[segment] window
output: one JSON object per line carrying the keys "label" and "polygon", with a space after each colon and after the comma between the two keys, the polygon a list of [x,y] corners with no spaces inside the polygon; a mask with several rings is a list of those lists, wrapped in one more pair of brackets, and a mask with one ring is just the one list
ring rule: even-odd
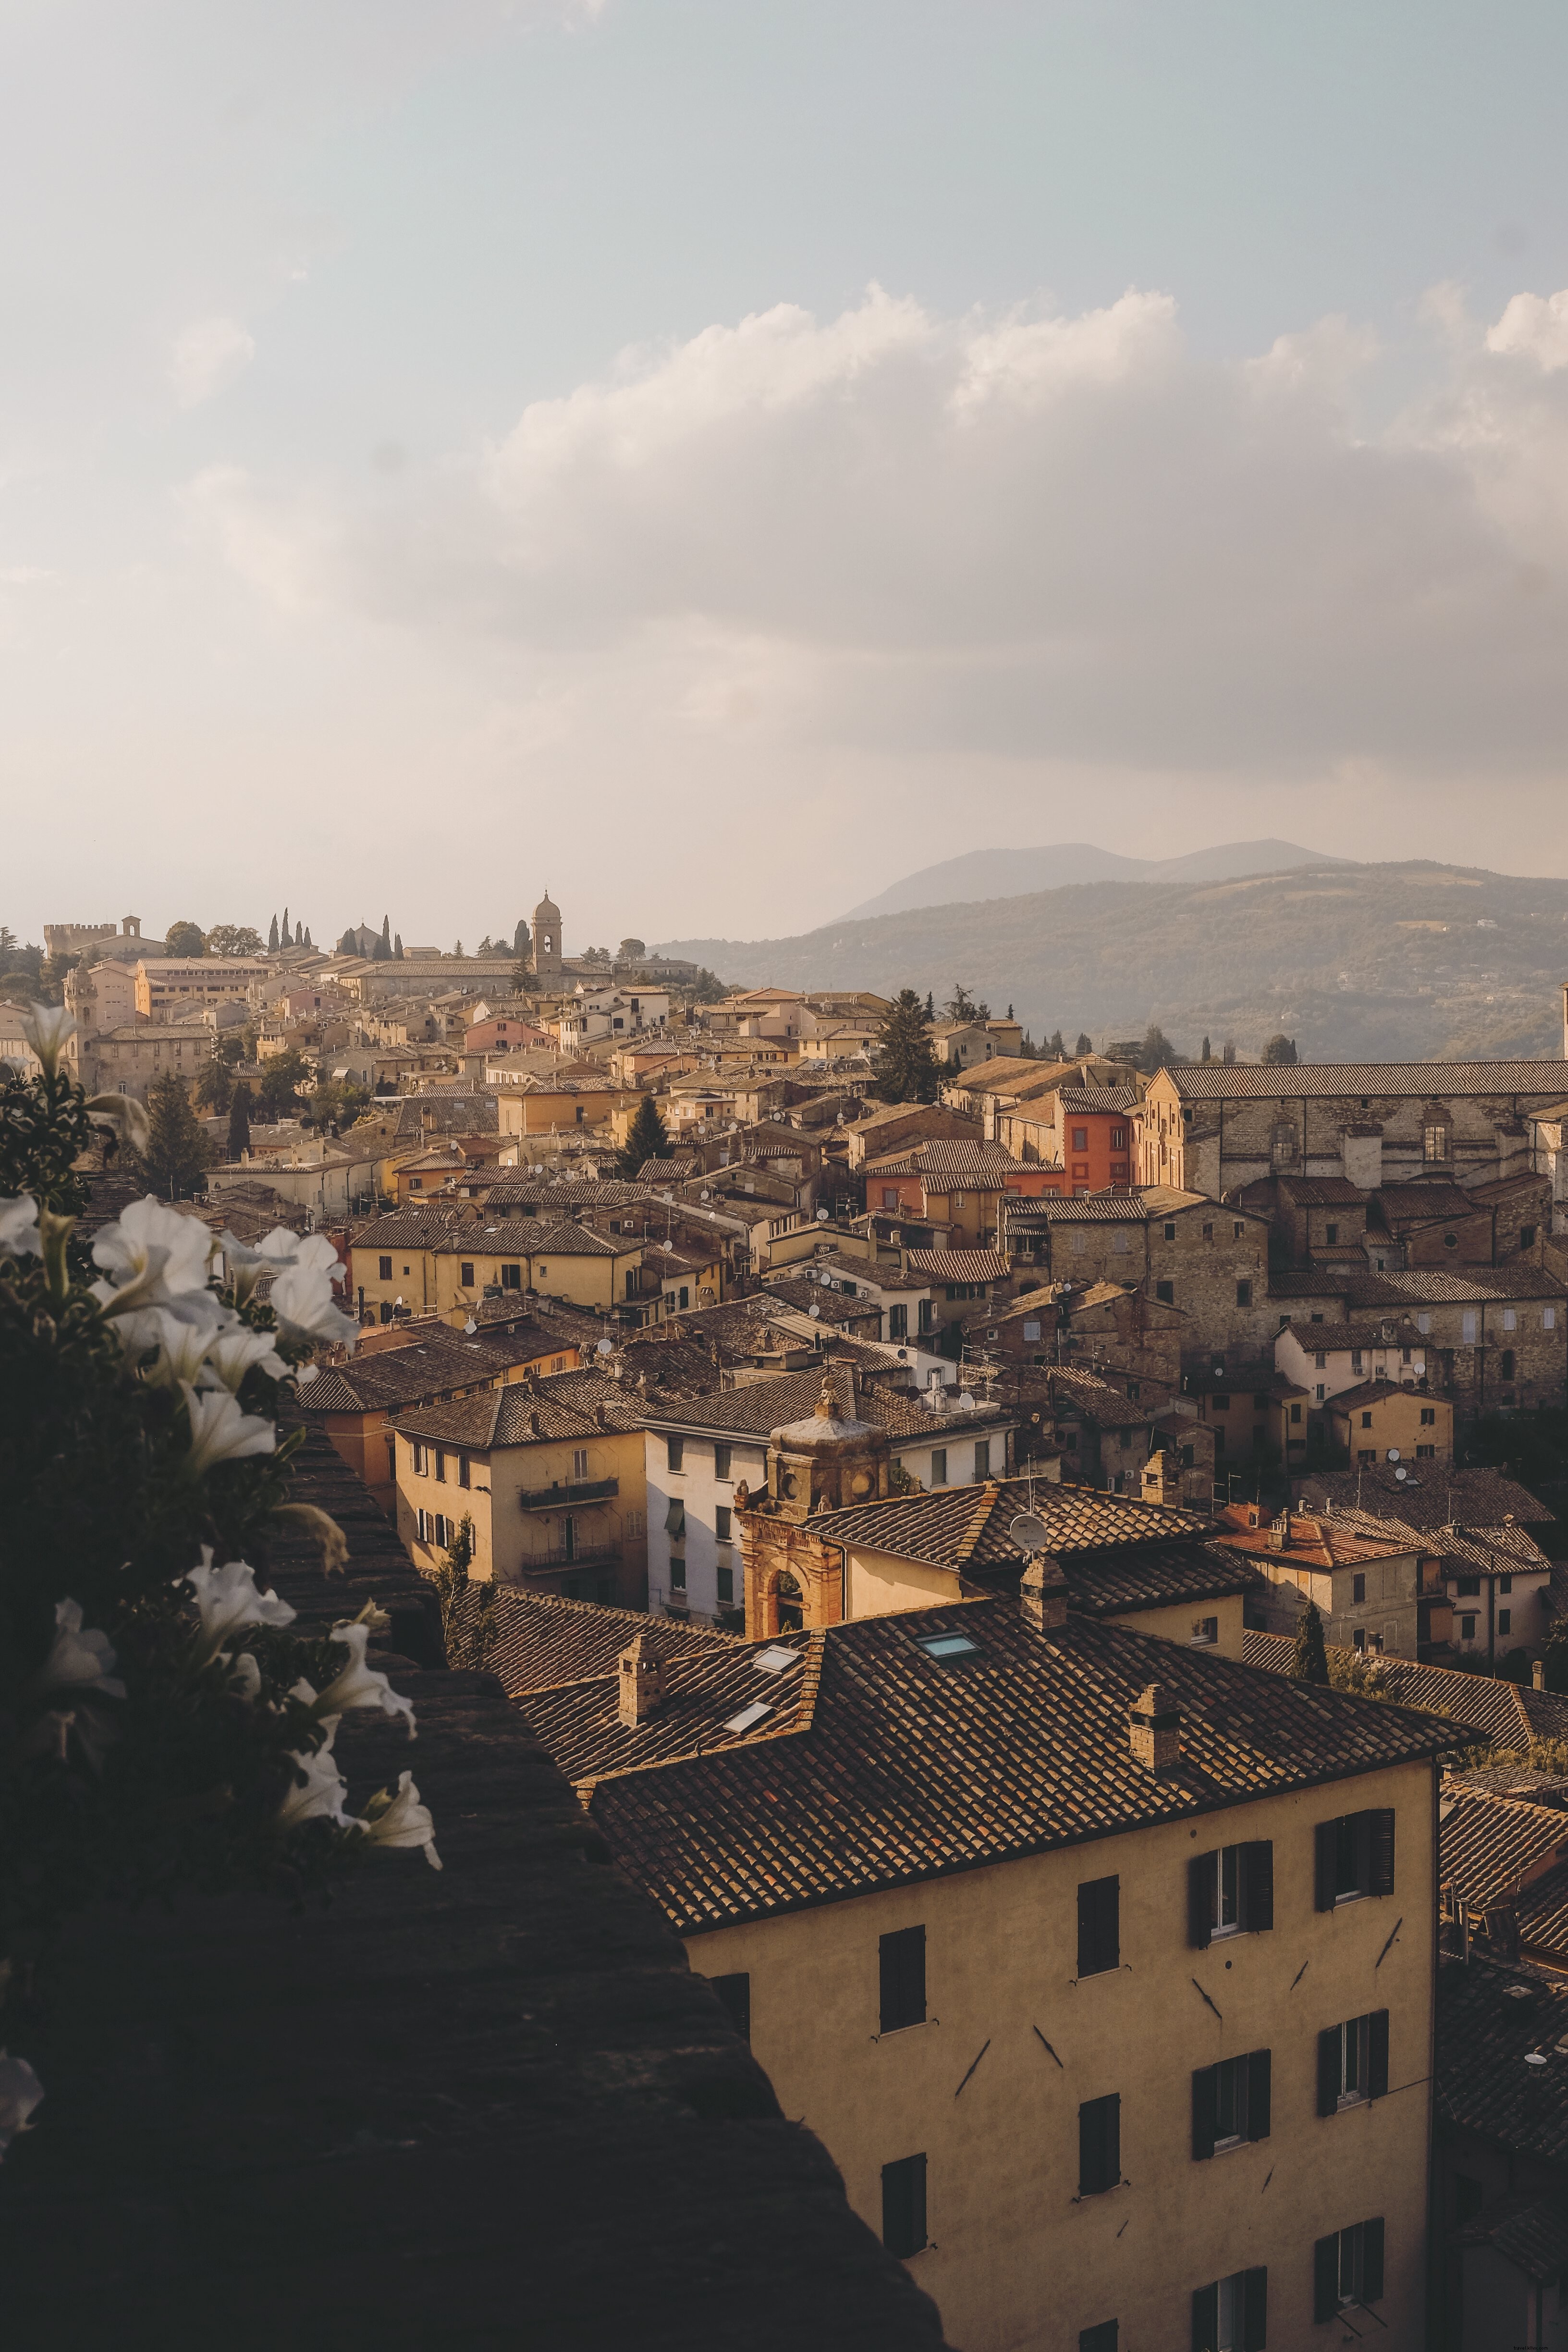
{"label": "window", "polygon": [[1465,1642],[1474,1641],[1476,1635],[1478,1620],[1475,1614],[1462,1614],[1460,1621],[1460,1629],[1461,1640]]}
{"label": "window", "polygon": [[1502,1327],[1506,1332],[1517,1329],[1517,1312],[1512,1307],[1505,1307],[1502,1317]]}
{"label": "window", "polygon": [[1072,1130],[1071,1150],[1077,1152],[1087,1152],[1089,1146],[1089,1136],[1087,1128],[1076,1127]]}
{"label": "window", "polygon": [[1176,1234],[1176,1228],[1173,1222],[1167,1222],[1163,1225],[1163,1238],[1167,1241],[1174,1241]]}
{"label": "window", "polygon": [[470,1261],[460,1261],[460,1285],[466,1287],[474,1286],[475,1278],[474,1263]]}
{"label": "window", "polygon": [[908,1309],[906,1305],[894,1305],[889,1308],[889,1336],[890,1340],[901,1340],[908,1337]]}
{"label": "window", "polygon": [[919,1302],[919,1328],[922,1333],[928,1332],[933,1328],[934,1318],[934,1303],[928,1299]]}
{"label": "window", "polygon": [[1325,1228],[1325,1241],[1327,1245],[1333,1245],[1337,1244],[1339,1232],[1337,1223],[1329,1223]]}
{"label": "window", "polygon": [[683,1557],[671,1556],[669,1560],[670,1584],[672,1592],[684,1595],[687,1590],[687,1580],[686,1562]]}
{"label": "window", "polygon": [[1419,1312],[1416,1318],[1417,1330],[1426,1336],[1431,1332],[1431,1318],[1428,1312]]}
{"label": "window", "polygon": [[709,1979],[711,1987],[737,2032],[746,2041],[750,2041],[751,2001],[749,1972],[738,1972]]}
{"label": "window", "polygon": [[1547,1306],[1542,1312],[1542,1328],[1549,1330],[1555,1328],[1556,1321],[1556,1313],[1554,1306]]}
{"label": "window", "polygon": [[885,1209],[897,1209],[900,1203],[900,1193],[897,1186],[883,1186],[882,1191],[881,1205]]}
{"label": "window", "polygon": [[1511,1349],[1506,1349],[1500,1351],[1500,1377],[1503,1382],[1511,1382],[1515,1376],[1515,1351]]}
{"label": "window", "polygon": [[731,1479],[732,1446],[727,1443],[716,1443],[714,1446],[714,1475],[716,1479],[721,1482],[728,1482]]}
{"label": "window", "polygon": [[1189,1945],[1205,1949],[1213,1941],[1230,1935],[1268,1931],[1273,1927],[1272,1841],[1258,1841],[1236,1844],[1191,1858],[1188,1864]]}
{"label": "window", "polygon": [[1421,1407],[1419,1414],[1420,1425],[1424,1427],[1436,1427],[1436,1407]]}
{"label": "window", "polygon": [[1316,1830],[1315,1905],[1319,1911],[1332,1910],[1342,1902],[1393,1893],[1394,1879],[1394,1816],[1392,1809],[1377,1808],[1319,1823]]}
{"label": "window", "polygon": [[1459,1598],[1479,1597],[1480,1583],[1479,1576],[1460,1577],[1457,1581],[1456,1590]]}
{"label": "window", "polygon": [[1251,1307],[1253,1286],[1250,1279],[1240,1279],[1236,1284],[1236,1302],[1238,1307]]}
{"label": "window", "polygon": [[1317,1351],[1314,1359],[1315,1370],[1327,1370],[1327,1354],[1323,1351]]}
{"label": "window", "polygon": [[1191,1645],[1208,1646],[1217,1644],[1219,1622],[1217,1616],[1210,1616],[1192,1621]]}
{"label": "window", "polygon": [[[1127,1137],[1127,1129],[1114,1127],[1110,1130],[1110,1149],[1115,1152],[1124,1151],[1128,1149]],[[1533,1228],[1526,1228],[1529,1233],[1533,1241]],[[1525,1243],[1521,1232],[1521,1246],[1528,1246]]]}
{"label": "window", "polygon": [[1299,1402],[1292,1402],[1289,1407],[1289,1420],[1292,1424],[1300,1424],[1302,1415],[1302,1410]]}
{"label": "window", "polygon": [[1079,2352],[1118,2352],[1118,2320],[1110,2319],[1079,2331],[1078,2339]]}
{"label": "window", "polygon": [[931,1470],[930,1484],[932,1488],[947,1485],[947,1454],[945,1449],[933,1449],[931,1457]]}
{"label": "window", "polygon": [[1462,1338],[1465,1344],[1475,1344],[1478,1335],[1478,1317],[1475,1310],[1469,1308],[1464,1312],[1462,1318]]}
{"label": "window", "polygon": [[419,1542],[423,1543],[427,1539],[426,1515],[424,1508],[420,1507],[417,1512],[417,1530]]}
{"label": "window", "polygon": [[882,2234],[885,2247],[898,2258],[906,2259],[920,2252],[927,2243],[926,2200],[926,2157],[922,2152],[882,2167]]}
{"label": "window", "polygon": [[572,1455],[572,1481],[578,1483],[587,1482],[589,1475],[589,1456],[586,1449],[574,1449]]}
{"label": "window", "polygon": [[1292,1165],[1297,1156],[1297,1142],[1294,1126],[1281,1121],[1273,1128],[1271,1141],[1271,1158],[1274,1167]]}
{"label": "window", "polygon": [[438,1447],[435,1451],[435,1467],[434,1474],[437,1483],[446,1483],[446,1455],[444,1450]]}
{"label": "window", "polygon": [[1375,2303],[1384,2294],[1384,2224],[1382,2217],[1358,2223],[1316,2242],[1314,2249],[1314,2320],[1319,2323],[1332,2320],[1348,2306]]}
{"label": "window", "polygon": [[1194,2159],[1210,2159],[1217,2152],[1267,2137],[1270,2131],[1271,2055],[1266,2049],[1194,2071],[1192,2078],[1192,2152]]}
{"label": "window", "polygon": [[1503,1575],[1499,1578],[1497,1583],[1497,1589],[1500,1593],[1511,1593],[1512,1582],[1512,1575]]}
{"label": "window", "polygon": [[721,1604],[729,1605],[734,1602],[734,1580],[733,1570],[730,1567],[721,1565],[716,1570],[717,1600]]}
{"label": "window", "polygon": [[1214,1412],[1228,1412],[1231,1401],[1228,1392],[1215,1392],[1210,1400]]}
{"label": "window", "polygon": [[1358,1604],[1365,1601],[1366,1595],[1366,1579],[1364,1573],[1353,1573],[1352,1580],[1352,1602]]}
{"label": "window", "polygon": [[521,1269],[520,1264],[503,1264],[500,1269],[501,1286],[502,1289],[521,1290]]}
{"label": "window", "polygon": [[1510,1634],[1511,1628],[1511,1611],[1508,1609],[1500,1609],[1498,1613],[1497,1622],[1497,1631],[1500,1636]]}
{"label": "window", "polygon": [[917,1638],[917,1645],[931,1658],[944,1662],[952,1658],[981,1654],[981,1645],[967,1633],[951,1633]]}
{"label": "window", "polygon": [[973,1453],[973,1476],[976,1481],[987,1479],[990,1473],[990,1458],[991,1447],[989,1440],[975,1442]]}
{"label": "window", "polygon": [[457,1458],[457,1482],[460,1487],[466,1488],[470,1486],[470,1466],[469,1458],[464,1454],[459,1453]]}
{"label": "window", "polygon": [[1169,1280],[1156,1281],[1155,1290],[1157,1300],[1162,1303],[1173,1304],[1173,1283]]}
{"label": "window", "polygon": [[1446,1161],[1449,1155],[1449,1129],[1446,1123],[1433,1121],[1423,1126],[1423,1156],[1427,1162]]}
{"label": "window", "polygon": [[1243,1237],[1245,1230],[1244,1223],[1240,1220],[1233,1221],[1233,1238],[1238,1240]]}
{"label": "window", "polygon": [[879,1939],[879,2032],[884,2034],[925,2023],[927,2012],[925,1952],[925,1930],[923,1925],[881,1936]]}
{"label": "window", "polygon": [[678,1436],[668,1436],[666,1440],[667,1454],[667,1466],[671,1473],[681,1473],[683,1465],[684,1438]]}
{"label": "window", "polygon": [[1121,2179],[1120,2137],[1120,2095],[1114,2094],[1081,2104],[1079,2112],[1079,2193],[1080,2197],[1102,2193],[1118,2186]]}
{"label": "window", "polygon": [[716,1506],[714,1513],[714,1528],[716,1541],[728,1544],[731,1539],[732,1506]]}
{"label": "window", "polygon": [[1535,1225],[1527,1223],[1521,1226],[1518,1240],[1518,1246],[1522,1252],[1532,1247],[1536,1240],[1537,1229]]}
{"label": "window", "polygon": [[1267,2337],[1267,2268],[1259,2266],[1218,2281],[1192,2292],[1192,2352],[1264,2352]]}
{"label": "window", "polygon": [[390,1255],[381,1255],[378,1260],[378,1279],[384,1281],[391,1281],[393,1275],[393,1262]]}
{"label": "window", "polygon": [[1436,1454],[1436,1446],[1431,1444],[1418,1444],[1415,1449],[1417,1459],[1435,1459]]}
{"label": "window", "polygon": [[1319,2036],[1318,2070],[1318,2113],[1321,2116],[1387,2094],[1388,2083],[1389,2011],[1381,2010],[1323,2030]]}
{"label": "window", "polygon": [[1078,1889],[1078,1975],[1079,1979],[1116,1970],[1120,1965],[1119,1929],[1119,1878],[1114,1875],[1080,1884]]}

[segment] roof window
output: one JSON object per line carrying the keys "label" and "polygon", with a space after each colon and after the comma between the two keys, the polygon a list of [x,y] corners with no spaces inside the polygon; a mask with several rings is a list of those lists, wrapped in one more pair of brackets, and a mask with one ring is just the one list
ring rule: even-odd
{"label": "roof window", "polygon": [[751,1729],[773,1710],[770,1702],[755,1701],[745,1706],[725,1723],[722,1728],[732,1733],[743,1733]]}
{"label": "roof window", "polygon": [[979,1653],[981,1645],[968,1634],[960,1632],[917,1637],[917,1645],[936,1660],[945,1660]]}
{"label": "roof window", "polygon": [[780,1675],[799,1662],[799,1653],[784,1647],[775,1645],[758,1654],[753,1659],[753,1666],[771,1675]]}

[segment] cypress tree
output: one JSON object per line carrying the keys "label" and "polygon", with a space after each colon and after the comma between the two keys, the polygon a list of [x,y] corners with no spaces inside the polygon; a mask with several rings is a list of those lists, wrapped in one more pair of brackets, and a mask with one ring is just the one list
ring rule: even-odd
{"label": "cypress tree", "polygon": [[391,935],[389,917],[384,913],[384,921],[382,929],[382,938],[390,954],[391,948]]}
{"label": "cypress tree", "polygon": [[280,938],[280,947],[287,948],[293,944],[290,930],[289,908],[286,906],[283,912]]}
{"label": "cypress tree", "polygon": [[137,1157],[139,1171],[149,1190],[166,1201],[190,1196],[214,1156],[207,1138],[195,1116],[184,1081],[174,1072],[167,1072],[153,1082],[148,1096],[149,1134],[146,1147]]}
{"label": "cypress tree", "polygon": [[939,1088],[939,1074],[924,1012],[915,991],[906,988],[900,992],[885,1019],[878,1037],[879,1059],[875,1092],[882,1102],[934,1103]]}
{"label": "cypress tree", "polygon": [[656,1102],[651,1096],[644,1096],[628,1129],[626,1144],[619,1156],[618,1170],[623,1179],[630,1181],[647,1161],[653,1159],[671,1157],[672,1150],[668,1132]]}
{"label": "cypress tree", "polygon": [[227,1157],[231,1162],[237,1161],[249,1148],[251,1096],[248,1085],[241,1079],[235,1086],[229,1106],[229,1121],[226,1143]]}
{"label": "cypress tree", "polygon": [[393,951],[395,960],[405,960],[405,951],[400,932],[395,936]]}
{"label": "cypress tree", "polygon": [[1201,1059],[1204,1064],[1208,1064],[1212,1059],[1211,1040],[1205,1033],[1202,1044]]}
{"label": "cypress tree", "polygon": [[1064,1063],[1068,1057],[1062,1032],[1058,1025],[1042,1050],[1047,1059]]}
{"label": "cypress tree", "polygon": [[279,947],[279,926],[276,912],[271,919],[268,939],[268,952],[277,952]]}
{"label": "cypress tree", "polygon": [[1310,1601],[1299,1620],[1289,1674],[1290,1679],[1325,1687],[1329,1686],[1330,1677],[1321,1619],[1314,1603]]}

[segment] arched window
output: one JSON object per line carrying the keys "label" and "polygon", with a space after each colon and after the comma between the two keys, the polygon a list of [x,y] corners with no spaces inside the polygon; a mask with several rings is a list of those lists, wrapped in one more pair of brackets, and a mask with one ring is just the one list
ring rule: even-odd
{"label": "arched window", "polygon": [[1293,1122],[1279,1120],[1273,1128],[1271,1140],[1271,1163],[1277,1168],[1294,1165],[1298,1155],[1297,1133]]}

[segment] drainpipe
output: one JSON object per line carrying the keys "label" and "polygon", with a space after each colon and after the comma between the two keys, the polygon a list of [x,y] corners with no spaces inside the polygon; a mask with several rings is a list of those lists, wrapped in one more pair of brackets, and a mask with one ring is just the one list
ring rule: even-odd
{"label": "drainpipe", "polygon": [[1487,1581],[1489,1628],[1489,1663],[1495,1666],[1496,1578],[1489,1575]]}

